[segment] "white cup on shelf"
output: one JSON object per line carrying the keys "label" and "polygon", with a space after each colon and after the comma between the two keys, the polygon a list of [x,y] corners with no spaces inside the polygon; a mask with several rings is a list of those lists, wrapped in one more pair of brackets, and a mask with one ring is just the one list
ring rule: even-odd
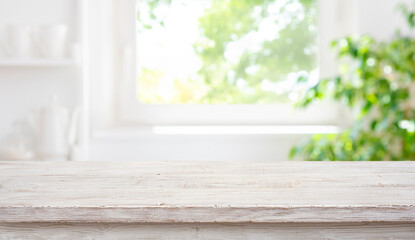
{"label": "white cup on shelf", "polygon": [[55,24],[51,25],[46,25],[38,27],[35,33],[35,38],[41,54],[43,58],[60,59],[65,58],[65,51],[67,39],[67,35],[68,27],[63,24]]}
{"label": "white cup on shelf", "polygon": [[12,58],[19,59],[27,59],[32,57],[33,46],[32,35],[32,27],[27,25],[11,25],[7,27],[5,35],[5,40],[1,43],[4,45],[5,51],[8,56]]}

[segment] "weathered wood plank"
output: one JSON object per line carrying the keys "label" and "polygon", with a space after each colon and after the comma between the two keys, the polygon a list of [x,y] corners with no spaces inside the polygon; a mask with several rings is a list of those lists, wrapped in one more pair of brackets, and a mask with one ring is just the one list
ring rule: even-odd
{"label": "weathered wood plank", "polygon": [[302,223],[325,222],[415,222],[415,162],[316,162],[241,163],[219,162],[167,162],[161,163],[131,162],[0,162],[0,222],[126,222],[145,223],[200,222],[211,223],[215,222]]}
{"label": "weathered wood plank", "polygon": [[213,240],[217,239],[274,240],[294,240],[305,239],[310,240],[333,239],[345,239],[354,240],[358,239],[373,240],[414,239],[415,233],[415,227],[411,224],[297,224],[69,224],[34,223],[30,224],[0,224],[0,240],[19,239],[55,240],[66,239],[88,240],[92,239],[109,240],[135,239],[184,240],[200,240],[205,239]]}
{"label": "weathered wood plank", "polygon": [[398,222],[415,223],[415,208],[410,206],[345,206],[341,207],[337,206],[298,206],[294,207],[276,206],[243,206],[239,207],[225,206],[217,206],[195,207],[190,206],[176,207],[167,207],[163,206],[155,207],[141,207],[137,206],[135,207],[31,207],[0,208],[0,222],[13,223],[40,222],[71,223],[85,223],[94,222],[109,223],[113,222],[134,223],[214,223],[218,222],[223,223],[334,223],[340,223],[344,222],[355,223],[388,222]]}

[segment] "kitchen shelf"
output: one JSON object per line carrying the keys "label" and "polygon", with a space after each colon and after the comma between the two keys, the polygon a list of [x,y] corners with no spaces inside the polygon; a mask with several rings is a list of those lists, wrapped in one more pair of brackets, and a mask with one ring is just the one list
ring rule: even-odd
{"label": "kitchen shelf", "polygon": [[75,66],[79,63],[73,59],[67,58],[69,59],[0,59],[0,67],[58,67],[71,66]]}

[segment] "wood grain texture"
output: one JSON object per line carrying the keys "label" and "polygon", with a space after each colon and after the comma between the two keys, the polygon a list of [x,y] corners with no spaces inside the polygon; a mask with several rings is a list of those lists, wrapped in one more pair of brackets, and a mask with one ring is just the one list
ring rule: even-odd
{"label": "wood grain texture", "polygon": [[231,239],[260,240],[300,240],[304,239],[311,240],[336,240],[341,239],[356,240],[360,239],[373,240],[390,240],[394,239],[405,240],[403,239],[413,240],[415,235],[415,225],[407,224],[332,224],[328,223],[324,224],[87,224],[62,224],[46,223],[12,224],[0,224],[0,240],[4,240],[17,239],[21,240],[28,239],[47,240],[52,239],[56,240],[65,239],[88,240],[97,239],[101,240],[146,239],[173,240],[227,240]]}
{"label": "wood grain texture", "polygon": [[289,162],[267,163],[195,162],[160,162],[154,163],[134,162],[0,162],[0,223],[41,222],[68,223],[211,223],[367,223],[371,222],[408,223],[415,223],[415,162]]}

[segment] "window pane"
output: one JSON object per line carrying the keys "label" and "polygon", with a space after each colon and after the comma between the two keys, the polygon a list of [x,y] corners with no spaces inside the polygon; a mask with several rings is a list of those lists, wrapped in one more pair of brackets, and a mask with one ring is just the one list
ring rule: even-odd
{"label": "window pane", "polygon": [[298,77],[305,76],[317,80],[317,0],[140,0],[137,6],[137,50],[138,68],[137,97],[141,102],[156,104],[245,104],[282,103],[294,101],[310,83],[297,83]]}

